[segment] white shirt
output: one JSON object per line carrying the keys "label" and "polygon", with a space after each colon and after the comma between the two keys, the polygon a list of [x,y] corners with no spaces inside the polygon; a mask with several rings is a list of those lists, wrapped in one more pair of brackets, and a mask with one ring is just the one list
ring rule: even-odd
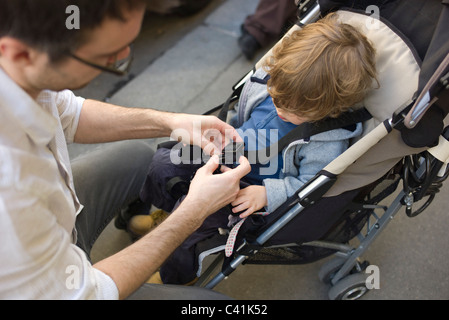
{"label": "white shirt", "polygon": [[41,93],[36,102],[28,95],[0,69],[0,274],[0,299],[118,299],[118,288],[109,276],[92,267],[84,252],[75,245],[76,241],[75,220],[82,208],[75,193],[67,147],[67,143],[72,143],[77,129],[80,114],[84,99],[77,97],[70,91],[55,92],[45,91]]}

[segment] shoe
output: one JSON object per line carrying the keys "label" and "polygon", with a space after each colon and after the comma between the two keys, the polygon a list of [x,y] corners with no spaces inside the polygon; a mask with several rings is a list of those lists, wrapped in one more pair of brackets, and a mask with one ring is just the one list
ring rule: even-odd
{"label": "shoe", "polygon": [[168,217],[168,213],[160,209],[155,211],[149,215],[136,215],[132,217],[129,221],[128,226],[128,232],[132,234],[135,237],[139,238],[145,235],[155,228],[160,224]]}
{"label": "shoe", "polygon": [[241,30],[242,34],[238,40],[238,44],[241,50],[244,55],[248,60],[252,60],[257,52],[257,51],[261,49],[261,45],[258,42],[254,36],[253,36],[242,26]]}
{"label": "shoe", "polygon": [[150,210],[150,206],[144,203],[140,200],[136,200],[120,211],[120,212],[115,219],[114,224],[116,228],[121,230],[125,230],[128,228],[128,224],[130,220],[133,216],[140,215],[146,215],[148,214]]}
{"label": "shoe", "polygon": [[163,284],[162,280],[161,279],[160,272],[157,272],[153,274],[147,282],[147,283],[152,284]]}

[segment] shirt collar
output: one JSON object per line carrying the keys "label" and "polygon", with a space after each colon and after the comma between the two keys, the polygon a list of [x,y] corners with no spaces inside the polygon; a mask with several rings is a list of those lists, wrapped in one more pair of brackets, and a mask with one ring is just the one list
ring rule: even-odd
{"label": "shirt collar", "polygon": [[55,135],[57,126],[58,124],[56,119],[52,116],[50,112],[40,105],[34,100],[8,76],[2,68],[0,68],[0,107],[2,111],[8,113],[17,119],[19,125],[36,144],[40,144],[47,145]]}

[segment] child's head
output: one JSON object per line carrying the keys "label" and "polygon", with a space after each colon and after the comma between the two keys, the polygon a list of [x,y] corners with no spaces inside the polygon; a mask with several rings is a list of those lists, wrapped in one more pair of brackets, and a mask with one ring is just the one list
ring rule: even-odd
{"label": "child's head", "polygon": [[281,42],[273,51],[273,56],[267,61],[265,68],[271,77],[268,83],[268,89],[277,108],[312,122],[328,117],[336,117],[364,99],[367,92],[373,88],[373,82],[377,81],[375,63],[375,50],[367,38],[352,26],[339,22],[335,14],[331,14],[315,23],[308,25],[286,37]]}

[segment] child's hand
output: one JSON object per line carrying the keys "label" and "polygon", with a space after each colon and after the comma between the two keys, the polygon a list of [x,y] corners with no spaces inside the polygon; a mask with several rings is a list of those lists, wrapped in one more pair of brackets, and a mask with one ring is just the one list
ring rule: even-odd
{"label": "child's hand", "polygon": [[234,207],[232,212],[236,213],[240,212],[246,209],[246,211],[240,214],[240,218],[244,218],[248,216],[267,205],[266,187],[253,185],[240,190],[235,200],[231,203]]}

